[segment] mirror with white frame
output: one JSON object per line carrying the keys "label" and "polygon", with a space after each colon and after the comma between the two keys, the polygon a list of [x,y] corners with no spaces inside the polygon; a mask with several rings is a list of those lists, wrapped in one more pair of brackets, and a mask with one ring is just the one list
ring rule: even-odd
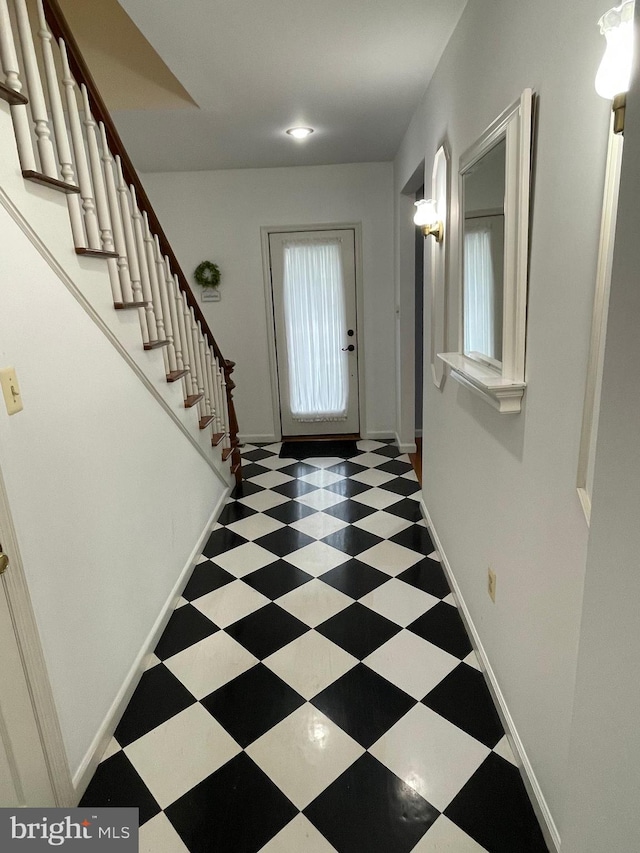
{"label": "mirror with white frame", "polygon": [[459,168],[460,318],[460,350],[455,353],[439,353],[438,357],[449,366],[453,378],[481,396],[501,413],[519,413],[525,386],[525,350],[532,108],[532,90],[526,89],[518,101],[498,117],[474,144],[461,156]]}

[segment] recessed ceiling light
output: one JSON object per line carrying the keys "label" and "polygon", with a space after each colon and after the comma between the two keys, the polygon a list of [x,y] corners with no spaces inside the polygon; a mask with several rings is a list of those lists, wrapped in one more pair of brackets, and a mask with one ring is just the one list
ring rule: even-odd
{"label": "recessed ceiling light", "polygon": [[292,127],[294,128],[287,129],[286,133],[292,136],[297,139],[303,139],[307,137],[314,132],[314,129],[309,127]]}

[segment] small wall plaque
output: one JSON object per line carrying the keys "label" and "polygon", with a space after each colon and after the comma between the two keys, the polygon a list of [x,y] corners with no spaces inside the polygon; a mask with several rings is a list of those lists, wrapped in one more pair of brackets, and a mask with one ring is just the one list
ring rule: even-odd
{"label": "small wall plaque", "polygon": [[220,301],[221,297],[221,293],[218,289],[206,288],[202,288],[202,302],[213,302]]}

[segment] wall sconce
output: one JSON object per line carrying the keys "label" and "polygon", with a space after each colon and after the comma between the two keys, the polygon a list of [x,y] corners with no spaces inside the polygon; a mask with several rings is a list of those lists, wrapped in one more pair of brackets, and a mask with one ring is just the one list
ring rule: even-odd
{"label": "wall sconce", "polygon": [[421,228],[425,238],[430,235],[435,237],[436,242],[440,243],[443,239],[444,233],[443,223],[438,217],[435,200],[431,199],[429,200],[420,200],[415,202],[416,210],[414,217],[414,223]]}
{"label": "wall sconce", "polygon": [[627,92],[630,84],[634,46],[634,0],[625,0],[620,5],[611,9],[602,16],[598,23],[601,32],[606,38],[606,49],[596,76],[595,87],[598,94],[608,100],[613,99],[612,107],[614,114],[614,132],[620,134],[624,132],[624,116]]}

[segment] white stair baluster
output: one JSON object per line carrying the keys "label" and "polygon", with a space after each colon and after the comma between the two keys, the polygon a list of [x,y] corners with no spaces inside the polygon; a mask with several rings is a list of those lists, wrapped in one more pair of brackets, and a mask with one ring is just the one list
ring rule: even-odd
{"label": "white stair baluster", "polygon": [[230,448],[231,444],[229,426],[228,400],[227,395],[227,391],[226,376],[222,367],[220,365],[221,387],[222,403],[224,415],[224,429],[223,429],[225,437],[223,443],[223,448]]}
{"label": "white stair baluster", "polygon": [[[42,0],[38,0],[39,34],[41,41],[47,87],[52,118],[54,135],[60,168],[61,179],[67,184],[76,185],[75,175],[68,130],[65,119],[60,88],[52,44],[53,38],[46,21]],[[72,233],[75,247],[80,247],[84,245],[84,231],[79,199],[77,193],[68,193],[67,198]]]}
{"label": "white stair baluster", "polygon": [[[129,273],[133,297],[133,302],[140,303],[144,302],[142,291],[137,251],[132,221],[131,200],[128,188],[124,180],[122,166],[119,156],[115,156],[118,179],[117,189],[118,193],[127,254]],[[143,343],[148,344],[150,339],[144,308],[139,308],[138,313]]]}
{"label": "white stair baluster", "polygon": [[169,259],[166,255],[164,259],[165,269],[165,277],[168,301],[172,327],[176,361],[176,367],[177,371],[182,371],[186,369],[183,358],[183,345],[176,305],[176,285],[171,272]]}
{"label": "white stair baluster", "polygon": [[[6,0],[0,0],[0,61],[6,77],[5,84],[20,96],[23,88],[9,11]],[[13,121],[19,158],[21,167],[24,171],[36,171],[36,164],[30,128],[30,121],[26,104],[15,104],[10,107]]]}
{"label": "white stair baluster", "polygon": [[201,361],[203,368],[203,373],[205,392],[205,402],[206,414],[210,416],[214,416],[214,402],[212,389],[210,365],[207,357],[208,349],[208,344],[202,330],[200,322],[198,322],[198,327],[200,347]]}
{"label": "white stair baluster", "polygon": [[[177,370],[177,365],[173,325],[171,309],[171,301],[166,274],[164,260],[162,256],[157,235],[152,236],[152,250],[154,258],[159,295],[162,309],[161,313],[164,321],[164,333],[168,342],[166,350],[168,365],[167,373],[172,373]],[[148,220],[145,212],[145,222],[148,230]]]}
{"label": "white stair baluster", "polygon": [[190,373],[190,395],[199,395],[198,386],[197,367],[193,344],[193,336],[191,328],[191,317],[188,304],[184,292],[180,291],[184,324],[187,349],[189,355]]}
{"label": "white stair baluster", "polygon": [[31,112],[35,128],[36,141],[40,162],[40,171],[49,177],[58,179],[58,173],[55,154],[51,138],[49,119],[40,72],[38,65],[32,32],[25,0],[14,0],[14,4],[24,67]]}
{"label": "white stair baluster", "polygon": [[212,396],[214,420],[214,433],[222,433],[221,422],[221,404],[218,396],[217,373],[217,366],[213,349],[210,345],[207,350],[207,358],[212,386]]}
{"label": "white stair baluster", "polygon": [[150,279],[142,223],[142,217],[137,202],[134,185],[130,185],[132,218],[135,242],[138,259],[142,292],[145,303],[146,321],[150,343],[154,343],[159,340],[155,313],[152,298]]}
{"label": "white stair baluster", "polygon": [[102,146],[102,154],[103,172],[112,228],[114,248],[118,255],[116,262],[121,295],[119,300],[114,297],[114,303],[119,306],[133,301],[133,297],[128,265],[127,253],[121,214],[113,169],[113,159],[108,144],[104,125],[101,121],[99,126]]}
{"label": "white stair baluster", "polygon": [[175,297],[177,324],[182,345],[182,356],[184,369],[188,371],[187,375],[183,379],[183,383],[185,399],[192,395],[192,362],[191,355],[188,344],[189,337],[185,327],[185,321],[183,297],[176,274],[173,278],[173,288]]}
{"label": "white stair baluster", "polygon": [[198,328],[193,308],[190,308],[190,317],[194,351],[194,356],[196,367],[196,375],[198,387],[198,394],[203,396],[199,404],[199,410],[201,419],[207,414],[206,410],[205,397],[204,368],[201,357],[199,336],[198,332]]}
{"label": "white stair baluster", "polygon": [[76,95],[76,83],[71,73],[65,43],[61,38],[59,42],[63,67],[63,84],[65,89],[68,118],[80,192],[82,200],[87,248],[101,250],[101,245],[92,187]]}
{"label": "white stair baluster", "polygon": [[[165,325],[165,318],[160,293],[160,284],[158,278],[154,241],[150,231],[147,215],[145,211],[142,215],[142,228],[145,251],[150,284],[151,296],[157,332],[158,340],[163,341],[168,340]],[[163,347],[163,358],[165,362],[165,374],[170,371],[169,360],[167,351],[168,347]]]}

